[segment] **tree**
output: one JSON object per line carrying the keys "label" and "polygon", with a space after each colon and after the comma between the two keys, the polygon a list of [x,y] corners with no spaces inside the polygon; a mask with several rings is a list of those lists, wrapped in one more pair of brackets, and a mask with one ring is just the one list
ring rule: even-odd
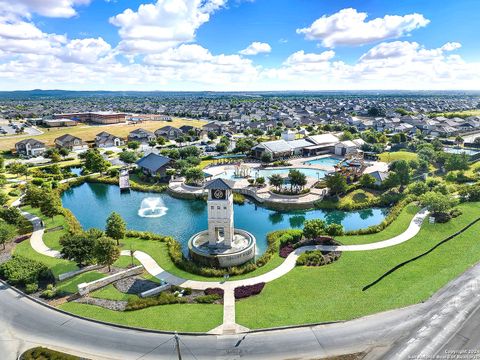
{"label": "tree", "polygon": [[130,149],[135,150],[139,148],[140,146],[140,142],[136,141],[130,141],[127,143],[127,147]]}
{"label": "tree", "polygon": [[459,135],[457,137],[456,135],[455,142],[458,146],[459,146],[463,144],[464,143],[464,139]]}
{"label": "tree", "polygon": [[155,140],[150,140],[148,143],[149,146],[151,147],[155,147],[157,145],[157,141]]}
{"label": "tree", "polygon": [[60,155],[64,158],[69,155],[70,151],[68,148],[63,147],[58,150],[58,151]]}
{"label": "tree", "polygon": [[61,161],[61,156],[59,150],[56,148],[50,148],[45,152],[45,156],[49,158],[55,163]]}
{"label": "tree", "polygon": [[106,226],[106,230],[105,232],[107,236],[112,238],[117,241],[117,245],[119,245],[119,240],[124,238],[126,233],[126,224],[122,217],[116,212],[112,212],[107,219]]}
{"label": "tree", "polygon": [[272,160],[272,154],[269,152],[264,152],[261,157],[261,161],[265,163],[270,163]]}
{"label": "tree", "polygon": [[203,171],[199,168],[190,168],[185,171],[186,182],[190,184],[191,183],[198,185],[198,184],[202,183],[204,179],[204,175]]}
{"label": "tree", "polygon": [[446,161],[445,166],[445,167],[447,171],[460,170],[468,170],[469,166],[469,156],[464,153],[460,154],[449,154]]}
{"label": "tree", "polygon": [[16,227],[10,224],[8,224],[4,222],[0,222],[0,244],[2,244],[4,249],[6,248],[6,244],[13,240],[17,233]]}
{"label": "tree", "polygon": [[411,179],[410,176],[410,167],[407,161],[405,160],[397,160],[392,163],[390,167],[395,173],[401,190],[403,190],[404,186],[408,185],[409,184]]}
{"label": "tree", "polygon": [[134,163],[138,158],[137,154],[133,151],[124,151],[120,153],[119,158],[122,161],[126,163]]}
{"label": "tree", "polygon": [[97,149],[90,149],[84,154],[85,162],[85,169],[86,169],[91,172],[94,173],[98,172],[103,173],[110,167],[110,163],[104,159],[100,153]]}
{"label": "tree", "polygon": [[29,169],[27,164],[25,164],[18,162],[12,162],[14,163],[9,164],[9,170],[14,174],[19,175],[17,176],[23,175],[27,178],[28,177]]}
{"label": "tree", "polygon": [[222,142],[221,142],[216,145],[216,151],[219,152],[226,152],[228,148],[228,145],[226,143]]}
{"label": "tree", "polygon": [[0,192],[0,206],[2,206],[6,204],[9,198],[9,197],[5,192],[1,191]]}
{"label": "tree", "polygon": [[318,219],[313,219],[311,220],[306,220],[304,223],[303,236],[307,239],[314,239],[321,235],[325,233],[326,224],[324,220]]}
{"label": "tree", "polygon": [[407,190],[407,193],[412,194],[419,196],[427,192],[428,192],[429,188],[427,184],[423,182],[419,181],[416,181],[409,185],[408,186],[406,190]]}
{"label": "tree", "polygon": [[327,234],[331,236],[342,236],[344,233],[344,229],[342,225],[341,224],[331,223],[331,224],[327,226],[326,231]]}
{"label": "tree", "polygon": [[61,214],[61,210],[62,206],[61,201],[58,195],[52,191],[46,191],[45,193],[44,191],[43,199],[40,205],[40,209],[43,215],[52,218],[57,215]]}
{"label": "tree", "polygon": [[74,261],[79,267],[92,264],[95,262],[95,254],[94,250],[96,241],[95,237],[89,236],[85,233],[81,233],[73,234],[67,233],[60,238],[60,245],[62,246],[61,253],[63,257],[68,260]]}
{"label": "tree", "polygon": [[213,140],[217,138],[217,134],[215,132],[209,131],[207,135],[209,139],[213,141]]}
{"label": "tree", "polygon": [[23,217],[20,210],[16,207],[12,206],[10,207],[1,209],[0,212],[0,218],[2,219],[9,224],[15,225],[19,225]]}
{"label": "tree", "polygon": [[325,179],[326,186],[330,189],[330,193],[334,195],[338,195],[345,192],[348,188],[345,177],[340,173],[339,172],[335,172],[335,173],[326,176]]}
{"label": "tree", "polygon": [[108,266],[108,272],[112,271],[111,270],[111,265],[119,258],[120,254],[120,249],[115,244],[114,240],[108,237],[100,237],[95,244],[94,250],[94,254],[98,264],[105,266]]}
{"label": "tree", "polygon": [[291,191],[294,186],[297,190],[297,191],[303,188],[307,183],[306,177],[304,173],[303,173],[298,170],[290,170],[288,175],[290,180],[291,187]]}
{"label": "tree", "polygon": [[32,185],[28,185],[25,194],[24,198],[22,200],[23,203],[28,204],[35,208],[40,207],[41,202],[42,204],[43,198],[44,190],[36,186]]}
{"label": "tree", "polygon": [[354,138],[353,134],[349,131],[344,131],[340,138],[341,141],[353,140]]}
{"label": "tree", "polygon": [[480,145],[480,137],[476,137],[473,142],[474,144],[479,145]]}
{"label": "tree", "polygon": [[375,185],[376,181],[376,179],[370,174],[364,174],[360,177],[359,181],[360,185],[364,188],[371,188]]}
{"label": "tree", "polygon": [[157,144],[161,146],[165,145],[166,141],[166,139],[164,137],[160,136],[157,139]]}
{"label": "tree", "polygon": [[447,195],[432,191],[430,191],[421,196],[420,200],[421,204],[434,214],[445,213],[452,208],[458,204],[458,200],[454,197],[450,195]]}
{"label": "tree", "polygon": [[282,185],[283,185],[284,181],[283,177],[279,174],[273,174],[269,177],[269,181],[270,185],[276,187],[279,191]]}

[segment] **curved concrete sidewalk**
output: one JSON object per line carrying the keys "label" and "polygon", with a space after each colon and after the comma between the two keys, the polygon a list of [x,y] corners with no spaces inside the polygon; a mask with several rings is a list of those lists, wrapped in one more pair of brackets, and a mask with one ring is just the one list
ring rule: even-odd
{"label": "curved concrete sidewalk", "polygon": [[[144,267],[147,272],[158,279],[163,280],[171,284],[191,288],[197,290],[205,290],[206,288],[217,287],[224,290],[224,304],[223,323],[216,328],[211,330],[210,333],[215,334],[233,334],[248,331],[248,329],[236,323],[235,318],[235,301],[234,292],[235,288],[241,286],[252,285],[263,282],[267,283],[284,276],[296,266],[296,262],[299,256],[306,251],[310,250],[333,251],[367,251],[390,247],[407,241],[414,237],[420,230],[422,223],[428,214],[428,210],[422,209],[414,217],[411,221],[409,227],[402,234],[387,240],[368,244],[356,245],[324,246],[326,245],[306,246],[297,249],[293,252],[276,268],[264,274],[246,279],[223,282],[215,281],[203,281],[189,280],[170,273],[162,268],[151,256],[144,252],[136,250],[133,255]],[[60,258],[61,254],[58,251],[48,248],[43,241],[44,230],[40,222],[39,218],[24,211],[23,214],[33,225],[33,231],[30,241],[32,248],[39,253],[51,257]],[[121,256],[130,256],[130,250],[125,250],[121,251]]]}
{"label": "curved concrete sidewalk", "polygon": [[[366,244],[356,245],[324,246],[326,245],[305,246],[297,249],[288,256],[281,265],[266,273],[255,277],[244,279],[225,282],[213,281],[203,281],[189,280],[170,273],[162,268],[151,256],[144,252],[140,251],[135,251],[134,256],[144,267],[148,273],[157,278],[176,285],[180,285],[194,289],[203,290],[209,287],[218,287],[224,289],[234,288],[239,286],[250,285],[262,282],[270,282],[286,274],[294,268],[298,257],[303,253],[310,250],[333,251],[367,251],[385,248],[397,245],[407,241],[414,237],[419,231],[424,220],[428,215],[428,211],[422,208],[414,217],[411,221],[409,226],[403,233],[388,240]],[[43,235],[44,231],[40,224],[40,218],[23,211],[24,216],[33,223],[34,229],[30,241],[32,248],[39,253],[47,256],[59,258],[61,256],[58,251],[48,248],[43,241]],[[125,250],[121,252],[121,256],[129,256],[131,251]]]}

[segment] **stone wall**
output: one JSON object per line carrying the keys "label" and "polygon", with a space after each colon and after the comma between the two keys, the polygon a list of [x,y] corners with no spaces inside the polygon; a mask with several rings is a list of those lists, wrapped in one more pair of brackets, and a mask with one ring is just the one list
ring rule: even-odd
{"label": "stone wall", "polygon": [[93,291],[106,286],[114,282],[130,276],[138,275],[142,274],[144,269],[142,265],[141,265],[120,272],[88,283],[82,283],[78,285],[78,291],[81,296],[87,295],[89,293]]}

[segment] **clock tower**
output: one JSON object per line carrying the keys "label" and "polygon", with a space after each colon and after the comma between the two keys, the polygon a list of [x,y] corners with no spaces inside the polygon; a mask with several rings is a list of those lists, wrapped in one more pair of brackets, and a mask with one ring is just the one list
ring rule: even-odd
{"label": "clock tower", "polygon": [[231,248],[234,235],[233,208],[233,201],[232,184],[227,180],[218,178],[208,183],[205,187],[208,191],[208,198],[207,202],[208,212],[208,224],[209,246],[227,248]]}

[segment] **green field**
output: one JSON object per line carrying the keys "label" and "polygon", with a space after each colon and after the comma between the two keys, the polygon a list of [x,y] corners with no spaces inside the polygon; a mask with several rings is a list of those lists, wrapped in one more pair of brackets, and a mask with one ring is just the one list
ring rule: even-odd
{"label": "green field", "polygon": [[379,160],[384,162],[389,163],[399,160],[404,160],[408,161],[412,160],[416,160],[418,159],[418,155],[416,153],[404,151],[399,151],[397,152],[386,152],[379,154]]}
{"label": "green field", "polygon": [[419,234],[407,242],[389,248],[363,252],[344,252],[339,261],[324,267],[297,267],[286,275],[266,285],[261,295],[237,302],[237,323],[252,328],[259,328],[350,319],[386,310],[405,306],[423,301],[451,280],[480,260],[480,249],[477,235],[480,230],[480,222],[462,234],[423,257],[397,270],[366,291],[361,290],[394,267],[430,249],[443,239],[459,230],[480,216],[479,209],[480,203],[468,203],[459,205],[464,214],[446,224],[431,224],[425,221]]}
{"label": "green field", "polygon": [[206,332],[220,325],[223,319],[223,306],[219,305],[205,304],[178,304],[157,306],[135,311],[127,312],[120,312],[109,310],[95,306],[70,302],[61,305],[59,308],[66,311],[86,317],[113,323],[144,328],[170,331],[199,332]]}

